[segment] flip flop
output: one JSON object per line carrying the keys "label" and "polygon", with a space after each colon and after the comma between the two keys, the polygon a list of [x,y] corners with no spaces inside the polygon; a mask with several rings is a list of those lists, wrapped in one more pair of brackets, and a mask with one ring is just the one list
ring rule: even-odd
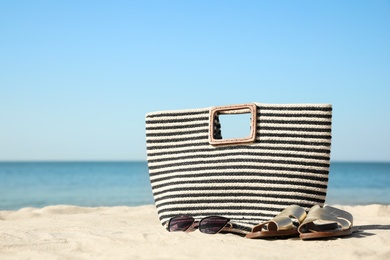
{"label": "flip flop", "polygon": [[305,209],[297,205],[291,205],[285,209],[275,217],[271,220],[260,224],[253,227],[251,232],[246,235],[246,238],[260,238],[283,237],[287,237],[294,236],[299,234],[297,228],[301,222],[305,219],[306,215]]}
{"label": "flip flop", "polygon": [[345,211],[329,206],[320,207],[319,205],[314,205],[310,210],[306,218],[300,226],[299,225],[298,231],[300,234],[300,238],[304,240],[344,236],[350,235],[354,231],[352,227],[353,225],[353,216],[349,213]]}

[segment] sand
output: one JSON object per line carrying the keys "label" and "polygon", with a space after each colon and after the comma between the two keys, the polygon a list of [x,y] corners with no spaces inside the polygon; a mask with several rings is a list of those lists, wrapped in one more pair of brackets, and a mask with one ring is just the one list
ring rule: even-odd
{"label": "sand", "polygon": [[155,207],[151,205],[136,207],[96,207],[92,208],[62,205],[39,208],[24,208],[17,211],[0,211],[0,259],[225,259],[343,259],[390,259],[390,205],[344,206],[332,205],[348,211],[354,216],[354,225],[361,230],[348,237],[324,240],[308,241],[303,241],[298,238],[262,240],[256,240],[246,239],[233,234],[225,234],[207,235],[198,231],[186,233],[169,233],[160,224],[158,220]]}

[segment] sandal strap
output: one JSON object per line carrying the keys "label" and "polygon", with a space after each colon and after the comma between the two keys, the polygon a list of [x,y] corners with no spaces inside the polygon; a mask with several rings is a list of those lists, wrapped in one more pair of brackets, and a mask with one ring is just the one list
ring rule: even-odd
{"label": "sandal strap", "polygon": [[[299,227],[298,230],[301,234],[310,231],[316,232],[320,230],[322,231],[328,227],[332,230],[338,227],[344,230],[351,228],[353,224],[353,216],[349,213],[343,210],[338,209],[330,206],[321,207],[318,205],[314,205],[310,210],[306,218],[303,222]],[[317,221],[322,221],[327,224],[316,225],[314,222]],[[336,226],[331,224],[337,224]],[[323,228],[319,228],[320,225]]]}
{"label": "sandal strap", "polygon": [[294,228],[294,223],[293,218],[297,220],[299,224],[305,219],[306,215],[305,209],[297,205],[291,205],[285,209],[275,217],[269,221],[260,224],[255,226],[252,228],[252,232],[262,231],[262,229],[266,227],[268,231],[275,231],[288,230]]}

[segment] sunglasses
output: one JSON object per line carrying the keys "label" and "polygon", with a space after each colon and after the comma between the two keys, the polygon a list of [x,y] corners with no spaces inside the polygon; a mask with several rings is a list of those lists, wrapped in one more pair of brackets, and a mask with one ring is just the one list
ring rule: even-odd
{"label": "sunglasses", "polygon": [[167,230],[171,232],[182,231],[190,231],[198,228],[200,232],[208,234],[215,234],[221,231],[228,231],[233,228],[233,224],[230,223],[228,218],[217,216],[211,216],[203,218],[199,221],[195,221],[195,219],[191,216],[178,216],[170,219],[167,225]]}

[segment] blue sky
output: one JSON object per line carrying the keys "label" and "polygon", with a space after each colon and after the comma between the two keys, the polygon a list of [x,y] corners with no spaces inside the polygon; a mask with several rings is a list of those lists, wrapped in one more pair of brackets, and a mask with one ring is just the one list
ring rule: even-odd
{"label": "blue sky", "polygon": [[0,1],[0,161],[37,160],[146,160],[144,116],[147,112],[169,109],[193,108],[252,102],[273,103],[333,103],[333,134],[331,160],[336,161],[390,161],[390,1],[134,1],[15,1]]}

